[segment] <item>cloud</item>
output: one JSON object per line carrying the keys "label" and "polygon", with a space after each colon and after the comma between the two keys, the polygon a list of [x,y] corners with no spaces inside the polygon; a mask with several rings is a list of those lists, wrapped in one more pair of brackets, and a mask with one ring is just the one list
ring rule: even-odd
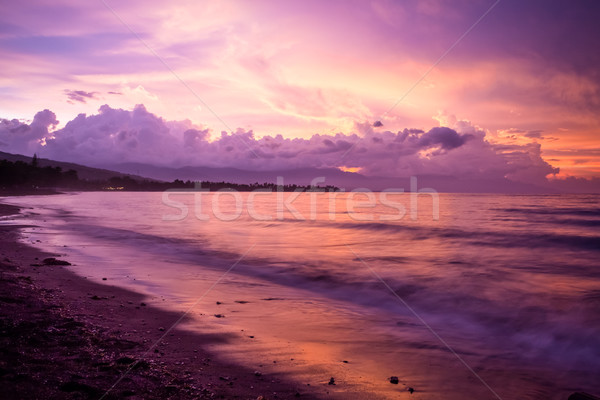
{"label": "cloud", "polygon": [[539,138],[537,139],[543,138],[541,134],[542,134],[543,131],[539,130],[533,130],[525,133],[524,136],[528,138]]}
{"label": "cloud", "polygon": [[462,146],[470,136],[468,135],[460,135],[452,129],[445,127],[435,127],[420,137],[419,144],[423,147],[428,147],[438,145],[445,150],[450,150]]}
{"label": "cloud", "polygon": [[0,120],[0,139],[4,151],[37,153],[43,157],[92,165],[103,166],[125,162],[137,162],[177,167],[189,165],[194,166],[231,167],[256,170],[280,170],[312,167],[358,169],[366,175],[395,176],[408,176],[418,174],[450,175],[461,178],[493,179],[506,177],[523,182],[543,182],[548,174],[559,172],[541,158],[541,144],[516,145],[494,144],[487,141],[485,132],[467,121],[452,119],[452,126],[434,127],[427,131],[416,129],[405,129],[398,131],[374,131],[372,123],[355,124],[355,133],[316,134],[309,138],[285,138],[281,135],[256,138],[253,131],[240,129],[233,133],[222,132],[218,135],[205,127],[195,125],[188,121],[168,121],[150,112],[142,105],[138,105],[131,111],[103,105],[95,115],[80,114],[61,129],[50,131],[58,122],[50,110],[38,112],[31,124],[6,120]]}
{"label": "cloud", "polygon": [[5,119],[0,119],[0,149],[11,152],[18,153],[31,153],[36,151],[51,135],[51,131],[60,122],[56,119],[56,115],[51,111],[46,109],[35,114],[33,121],[29,124],[20,121],[16,119],[9,120]]}
{"label": "cloud", "polygon": [[69,100],[69,102],[75,101],[77,102],[86,103],[88,99],[96,99],[97,92],[88,92],[81,90],[73,90],[65,89],[64,91],[67,96]]}

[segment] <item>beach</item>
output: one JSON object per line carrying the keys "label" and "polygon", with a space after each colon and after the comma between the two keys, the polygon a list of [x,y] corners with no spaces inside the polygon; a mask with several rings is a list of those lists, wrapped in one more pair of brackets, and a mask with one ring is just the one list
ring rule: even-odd
{"label": "beach", "polygon": [[[17,240],[21,225],[0,225],[0,283],[1,323],[0,392],[3,399],[86,398],[178,399],[199,398],[275,399],[298,398],[317,398],[317,394],[277,376],[223,362],[203,348],[210,343],[226,341],[231,338],[176,329],[163,334],[181,317],[181,313],[169,312],[146,305],[144,295],[105,284],[101,285],[79,276],[59,265],[44,265],[43,260],[50,257],[69,261],[60,254],[44,253]],[[19,208],[2,204],[0,210],[2,216],[18,214]]]}

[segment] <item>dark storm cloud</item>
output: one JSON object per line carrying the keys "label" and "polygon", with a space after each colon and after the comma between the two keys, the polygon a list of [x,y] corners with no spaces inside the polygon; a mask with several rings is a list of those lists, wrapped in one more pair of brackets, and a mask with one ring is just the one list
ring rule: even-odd
{"label": "dark storm cloud", "polygon": [[97,92],[88,92],[81,90],[73,90],[65,89],[64,91],[67,96],[69,100],[78,102],[85,103],[90,99],[96,99]]}

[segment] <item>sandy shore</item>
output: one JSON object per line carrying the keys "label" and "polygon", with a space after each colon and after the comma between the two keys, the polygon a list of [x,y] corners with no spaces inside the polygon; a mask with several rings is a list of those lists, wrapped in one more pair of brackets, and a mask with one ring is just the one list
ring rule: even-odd
{"label": "sandy shore", "polygon": [[[168,332],[169,327],[182,315],[146,306],[142,295],[116,287],[94,283],[76,275],[62,266],[44,264],[44,259],[61,255],[43,253],[17,241],[19,225],[1,225],[0,231],[0,395],[4,399],[80,398],[185,399],[191,398],[266,399],[311,398],[327,397],[327,388],[308,387],[288,381],[282,376],[263,373],[223,362],[205,350],[205,346],[233,338],[201,334],[175,329]],[[0,204],[0,215],[4,216],[19,213],[18,207]]]}

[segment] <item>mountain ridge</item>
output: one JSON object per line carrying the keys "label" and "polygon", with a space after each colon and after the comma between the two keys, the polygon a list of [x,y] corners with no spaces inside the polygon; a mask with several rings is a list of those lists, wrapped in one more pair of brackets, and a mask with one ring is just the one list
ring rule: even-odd
{"label": "mountain ridge", "polygon": [[[71,169],[76,171],[80,179],[89,180],[107,180],[113,177],[123,177],[127,176],[137,180],[143,180],[148,178],[132,174],[128,174],[112,170],[102,168],[98,168],[75,163],[59,161],[42,158],[38,158],[38,164],[42,167],[50,166],[51,167],[60,167],[63,171],[67,171]],[[7,160],[12,162],[21,161],[27,163],[31,163],[33,158],[25,155],[2,152],[0,150],[0,160]]]}
{"label": "mountain ridge", "polygon": [[[300,168],[288,170],[270,170],[264,171],[246,170],[230,167],[213,167],[199,166],[169,167],[129,162],[117,164],[99,166],[103,168],[110,168],[122,173],[142,175],[152,179],[169,181],[175,179],[198,181],[224,181],[242,184],[269,182],[276,183],[279,176],[283,179],[283,184],[289,184],[308,185],[312,183],[324,185],[333,185],[348,190],[353,190],[362,188],[375,191],[388,190],[397,190],[412,191],[411,182],[411,177],[396,177],[368,176],[353,172],[342,171],[336,168]],[[441,192],[466,193],[505,193],[509,194],[528,193],[540,194],[545,193],[557,193],[557,190],[525,183],[511,181],[505,178],[493,180],[475,179],[459,179],[451,176],[437,175],[418,175],[416,180],[417,190],[429,188]]]}
{"label": "mountain ridge", "polygon": [[[79,178],[86,180],[107,180],[114,177],[128,177],[138,181],[153,180],[169,182],[174,180],[193,181],[228,182],[240,184],[269,183],[278,183],[278,177],[282,177],[284,185],[332,185],[347,191],[363,188],[371,191],[394,190],[403,190],[407,192],[414,190],[411,186],[411,177],[397,177],[369,176],[354,172],[345,171],[335,168],[313,168],[307,167],[284,170],[247,170],[231,167],[190,166],[172,167],[132,162],[98,165],[86,165],[42,158],[38,158],[39,166],[61,167],[65,171],[72,169],[77,171]],[[530,194],[587,193],[600,193],[599,179],[588,181],[586,187],[591,190],[579,190],[580,183],[567,180],[553,181],[540,185],[511,181],[505,178],[495,179],[461,179],[453,176],[435,175],[416,175],[416,190],[433,189],[438,192],[461,193]],[[0,152],[0,160],[31,162],[32,157],[19,154]]]}

